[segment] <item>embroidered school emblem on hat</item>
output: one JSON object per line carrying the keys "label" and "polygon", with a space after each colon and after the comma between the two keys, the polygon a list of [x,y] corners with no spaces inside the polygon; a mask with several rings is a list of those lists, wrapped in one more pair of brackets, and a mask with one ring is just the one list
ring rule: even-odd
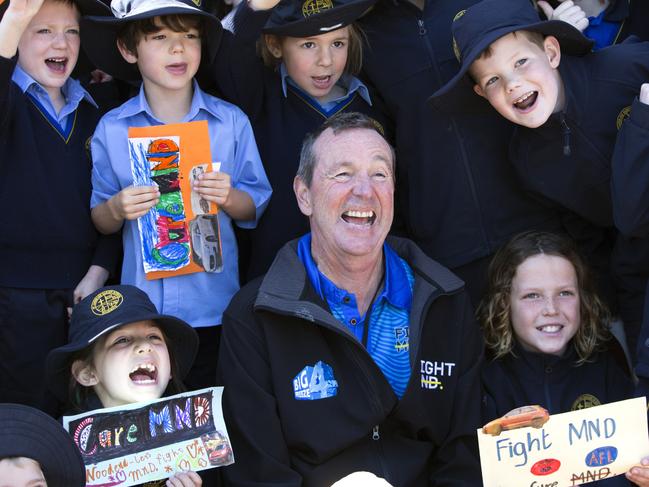
{"label": "embroidered school emblem on hat", "polygon": [[312,366],[306,366],[297,374],[293,380],[293,386],[295,399],[300,400],[316,400],[329,398],[337,395],[338,383],[334,376],[332,367],[322,361],[318,361]]}
{"label": "embroidered school emblem on hat", "polygon": [[602,404],[599,399],[594,396],[590,394],[582,394],[574,401],[571,407],[571,411],[586,409],[591,407],[598,406]]}
{"label": "embroidered school emblem on hat", "polygon": [[92,301],[90,306],[92,313],[98,316],[103,316],[112,312],[118,308],[123,302],[123,296],[120,292],[113,290],[106,290],[99,293]]}
{"label": "embroidered school emblem on hat", "polygon": [[459,11],[458,11],[455,16],[454,15],[453,22],[454,22],[460,18],[466,13],[466,9],[464,9]]}
{"label": "embroidered school emblem on hat", "polygon": [[306,18],[312,15],[321,13],[322,12],[333,8],[333,4],[331,0],[306,0],[302,6],[302,15]]}
{"label": "embroidered school emblem on hat", "polygon": [[631,106],[625,106],[619,113],[616,119],[616,125],[618,132],[621,128],[622,124],[625,120],[629,118],[631,110]]}

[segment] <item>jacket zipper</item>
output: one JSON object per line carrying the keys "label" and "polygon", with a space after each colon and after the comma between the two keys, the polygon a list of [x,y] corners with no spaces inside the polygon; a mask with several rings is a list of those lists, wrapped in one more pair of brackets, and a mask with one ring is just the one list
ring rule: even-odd
{"label": "jacket zipper", "polygon": [[563,152],[564,156],[571,156],[570,138],[571,130],[566,121],[565,112],[561,112],[560,117],[561,131],[563,139]]}

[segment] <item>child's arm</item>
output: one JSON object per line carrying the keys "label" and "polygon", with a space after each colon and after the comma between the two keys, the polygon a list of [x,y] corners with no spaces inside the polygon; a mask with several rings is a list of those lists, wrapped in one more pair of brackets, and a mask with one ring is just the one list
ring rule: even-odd
{"label": "child's arm", "polygon": [[18,44],[23,33],[29,23],[39,10],[44,0],[10,0],[9,5],[0,23],[0,56],[9,59],[16,55]]}
{"label": "child's arm", "polygon": [[194,184],[194,190],[207,200],[215,203],[233,219],[243,221],[255,219],[255,206],[251,197],[245,192],[232,187],[230,174],[222,172],[208,172],[200,175],[199,179]]}
{"label": "child's arm", "polygon": [[642,458],[641,465],[632,467],[625,475],[628,480],[641,487],[649,487],[649,457]]}
{"label": "child's arm", "polygon": [[146,214],[159,200],[160,194],[157,186],[130,186],[125,188],[106,201],[92,208],[91,213],[92,220],[99,232],[106,234],[111,234],[120,230],[125,220],[134,220]]}
{"label": "child's arm", "polygon": [[542,10],[548,20],[560,20],[568,23],[582,32],[589,26],[589,21],[584,11],[581,7],[574,4],[572,0],[559,0],[560,4],[555,10],[547,1],[542,0],[537,2],[538,7]]}
{"label": "child's arm", "polygon": [[178,473],[173,476],[167,480],[166,485],[168,487],[202,487],[202,480],[196,472],[190,471],[188,472]]}

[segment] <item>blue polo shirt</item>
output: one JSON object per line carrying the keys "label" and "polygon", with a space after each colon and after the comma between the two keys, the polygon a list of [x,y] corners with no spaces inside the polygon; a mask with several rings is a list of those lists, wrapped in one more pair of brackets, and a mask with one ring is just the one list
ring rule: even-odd
{"label": "blue polo shirt", "polygon": [[594,41],[594,45],[593,50],[597,50],[613,45],[620,29],[620,22],[604,20],[606,11],[604,10],[596,17],[589,17],[589,26],[584,30],[583,34]]}
{"label": "blue polo shirt", "polygon": [[298,255],[306,270],[307,275],[316,292],[326,301],[334,317],[349,329],[352,333],[365,347],[388,381],[399,399],[403,396],[411,373],[411,366],[409,358],[409,317],[413,294],[414,276],[410,266],[393,251],[386,242],[383,246],[384,264],[385,269],[383,286],[371,305],[366,341],[364,339],[366,315],[359,314],[355,296],[343,289],[339,288],[320,271],[311,255],[311,233],[301,238],[298,244]]}
{"label": "blue polo shirt", "polygon": [[[126,220],[123,229],[124,258],[122,272],[122,283],[135,285],[146,292],[161,313],[176,316],[196,327],[220,325],[223,311],[239,288],[237,246],[231,218],[224,210],[218,213],[223,260],[223,271],[219,273],[201,272],[153,280],[146,280],[137,220]],[[232,187],[247,193],[253,201],[256,209],[255,220],[233,222],[243,228],[254,228],[271,195],[271,189],[263,168],[248,118],[238,107],[203,92],[195,81],[191,108],[181,122],[207,120],[213,161],[221,161],[221,171],[230,174]],[[95,207],[134,183],[128,151],[128,128],[161,125],[161,121],[154,117],[142,87],[139,94],[107,114],[100,120],[92,140],[91,147],[93,162],[91,207]]]}
{"label": "blue polo shirt", "polygon": [[61,89],[63,95],[65,99],[65,104],[57,114],[50,97],[46,90],[17,64],[12,75],[12,80],[32,101],[38,108],[51,125],[57,130],[66,141],[69,137],[75,122],[76,110],[81,100],[85,99],[91,104],[97,108],[97,105],[90,95],[81,85],[76,79],[68,78]]}

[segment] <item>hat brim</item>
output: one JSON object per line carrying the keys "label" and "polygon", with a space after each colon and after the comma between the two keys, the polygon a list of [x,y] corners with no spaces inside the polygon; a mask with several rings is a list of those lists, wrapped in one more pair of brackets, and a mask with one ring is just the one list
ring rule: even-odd
{"label": "hat brim", "polygon": [[481,103],[477,100],[483,100],[473,93],[473,87],[474,83],[467,75],[468,70],[471,65],[487,47],[500,38],[512,32],[519,31],[529,31],[556,37],[561,47],[562,54],[582,56],[590,52],[594,42],[587,38],[577,29],[565,21],[551,20],[525,25],[509,26],[489,32],[477,43],[473,47],[463,58],[458,73],[442,87],[429,97],[428,102],[432,107],[451,113],[483,113],[489,106],[487,102]]}
{"label": "hat brim", "polygon": [[272,13],[263,30],[264,34],[269,34],[293,37],[306,37],[323,34],[347,26],[362,16],[375,4],[377,0],[359,0],[359,1],[344,5],[335,7],[302,19],[280,25],[272,25],[274,20]]}
{"label": "hat brim", "polygon": [[[95,337],[91,343],[100,337],[121,326],[140,321],[152,320],[158,325],[167,337],[167,347],[170,352],[170,358],[175,361],[179,378],[184,379],[192,366],[198,351],[199,341],[198,335],[192,327],[184,321],[172,316],[153,313],[136,315],[127,322],[117,323],[102,329],[100,334]],[[48,354],[46,364],[46,372],[49,389],[54,393],[59,400],[66,404],[69,399],[69,388],[71,377],[71,357],[77,352],[90,345],[86,342],[73,342],[53,350]]]}
{"label": "hat brim", "polygon": [[81,487],[85,485],[86,473],[81,454],[69,435],[58,422],[39,410],[23,405],[5,403],[0,405],[0,459],[7,457],[25,457],[33,459],[39,463],[45,476],[48,487]]}
{"label": "hat brim", "polygon": [[81,22],[81,40],[87,54],[94,65],[100,69],[116,78],[126,81],[137,81],[142,79],[136,64],[128,63],[122,56],[117,47],[117,33],[128,22],[166,15],[197,15],[203,17],[206,21],[206,28],[204,33],[203,48],[204,54],[201,60],[201,65],[211,64],[217,52],[222,33],[222,23],[210,13],[195,9],[190,11],[186,8],[176,7],[165,7],[124,18],[97,16],[88,16],[83,18]]}

